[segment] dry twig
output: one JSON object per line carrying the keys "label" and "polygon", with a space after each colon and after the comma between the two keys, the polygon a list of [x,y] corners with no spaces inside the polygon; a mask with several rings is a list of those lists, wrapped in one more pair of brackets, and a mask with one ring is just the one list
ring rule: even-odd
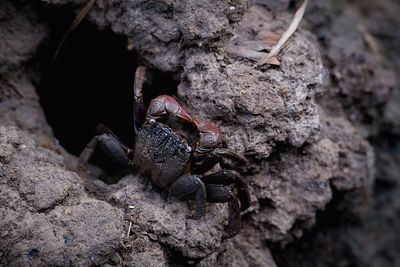
{"label": "dry twig", "polygon": [[130,221],[127,233],[127,237],[131,236],[130,235],[132,225],[132,221]]}
{"label": "dry twig", "polygon": [[308,0],[305,0],[304,2],[296,12],[292,21],[288,28],[283,34],[276,45],[272,47],[271,51],[264,57],[255,64],[254,67],[257,67],[266,64],[270,59],[278,54],[283,46],[296,30],[298,28],[299,24],[303,17],[306,7],[308,3]]}
{"label": "dry twig", "polygon": [[63,48],[66,41],[74,30],[75,30],[86,16],[97,0],[89,0],[87,3],[77,15],[71,25],[68,29],[64,35],[57,48],[54,54],[53,58],[53,62],[55,62],[62,49]]}
{"label": "dry twig", "polygon": [[24,98],[25,98],[25,96],[23,92],[20,88],[18,84],[13,80],[10,78],[9,78],[2,76],[5,80],[11,87],[16,93],[19,97]]}

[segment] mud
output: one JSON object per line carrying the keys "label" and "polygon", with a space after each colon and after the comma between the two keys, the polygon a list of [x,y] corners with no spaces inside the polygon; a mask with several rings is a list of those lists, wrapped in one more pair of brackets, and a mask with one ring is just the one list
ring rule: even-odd
{"label": "mud", "polygon": [[[397,226],[399,205],[395,197],[398,190],[398,84],[394,70],[400,61],[389,47],[400,38],[395,30],[381,33],[391,38],[380,39],[379,25],[386,25],[386,29],[399,23],[394,10],[400,7],[390,1],[369,4],[387,17],[388,22],[377,15],[365,14],[369,6],[359,1],[334,5],[325,1],[311,1],[304,21],[279,54],[277,64],[254,68],[255,62],[269,51],[290,22],[293,6],[289,1],[222,1],[217,4],[211,1],[97,1],[85,20],[100,30],[109,30],[126,38],[126,49],[137,54],[137,64],[147,65],[153,73],[164,72],[178,82],[176,96],[193,116],[217,122],[224,132],[226,145],[249,159],[249,165],[241,168],[251,192],[251,207],[242,214],[243,228],[238,236],[225,238],[228,208],[226,204],[208,204],[205,216],[197,220],[189,219],[190,204],[169,197],[134,170],[128,175],[123,172],[117,178],[94,165],[77,170],[76,157],[60,145],[45,117],[49,110],[43,109],[39,102],[42,56],[43,51],[54,46],[51,33],[52,26],[43,14],[61,8],[77,14],[84,3],[80,1],[44,1],[32,3],[6,0],[0,4],[0,213],[0,265],[9,266],[313,266],[332,266],[339,262],[341,266],[395,266],[399,262]],[[99,177],[119,182],[106,185]],[[370,23],[369,16],[378,23]]]}

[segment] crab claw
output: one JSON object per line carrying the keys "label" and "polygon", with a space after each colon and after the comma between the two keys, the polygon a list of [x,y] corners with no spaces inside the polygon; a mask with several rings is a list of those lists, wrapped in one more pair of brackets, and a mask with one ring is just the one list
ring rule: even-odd
{"label": "crab claw", "polygon": [[193,122],[197,128],[199,132],[199,136],[200,136],[196,149],[195,153],[199,156],[212,150],[218,147],[222,142],[222,133],[220,129],[214,123],[207,121],[203,121],[198,119],[194,119]]}
{"label": "crab claw", "polygon": [[216,133],[221,136],[222,135],[221,131],[218,126],[211,122],[198,119],[194,119],[193,122],[196,126],[199,131],[199,132],[208,133]]}
{"label": "crab claw", "polygon": [[182,107],[174,98],[166,95],[161,95],[152,100],[148,108],[146,120],[148,121],[152,119],[156,120],[164,117],[169,114],[175,116],[188,122],[193,123],[193,119]]}

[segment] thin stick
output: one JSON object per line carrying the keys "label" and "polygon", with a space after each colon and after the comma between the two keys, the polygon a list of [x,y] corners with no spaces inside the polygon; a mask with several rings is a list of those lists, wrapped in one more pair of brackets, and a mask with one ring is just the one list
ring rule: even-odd
{"label": "thin stick", "polygon": [[381,47],[374,36],[370,33],[367,27],[361,22],[362,18],[360,14],[354,6],[350,5],[351,6],[345,10],[349,13],[350,17],[351,16],[357,20],[357,21],[356,25],[358,29],[363,36],[364,40],[366,44],[371,50],[377,61],[382,62],[383,60],[383,56],[382,58],[383,53],[381,49]]}
{"label": "thin stick", "polygon": [[277,55],[280,51],[283,46],[296,30],[298,28],[299,24],[303,17],[306,7],[308,3],[308,0],[305,0],[298,10],[297,10],[291,23],[288,28],[283,34],[276,45],[273,47],[269,53],[255,64],[254,67],[257,67],[263,65],[268,62],[268,60],[272,57]]}
{"label": "thin stick", "polygon": [[13,81],[13,80],[9,78],[5,78],[7,82],[21,98],[24,98],[25,96],[21,89],[20,88],[17,84],[17,83]]}
{"label": "thin stick", "polygon": [[130,221],[127,234],[127,237],[131,236],[130,235],[132,225],[132,221]]}
{"label": "thin stick", "polygon": [[24,94],[20,88],[14,81],[10,80],[8,80],[8,81],[13,87],[17,94],[22,98],[24,98]]}
{"label": "thin stick", "polygon": [[62,49],[63,48],[66,41],[74,30],[75,30],[86,16],[97,0],[89,0],[87,3],[77,15],[71,25],[68,29],[64,35],[55,52],[53,58],[53,62],[55,62]]}

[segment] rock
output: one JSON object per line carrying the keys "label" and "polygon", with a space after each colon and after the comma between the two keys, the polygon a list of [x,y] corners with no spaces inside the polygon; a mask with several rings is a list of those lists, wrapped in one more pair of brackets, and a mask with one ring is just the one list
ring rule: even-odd
{"label": "rock", "polygon": [[[280,53],[281,61],[281,66],[279,70],[271,68],[265,71],[258,70],[253,67],[254,63],[242,60],[232,60],[226,59],[222,64],[213,53],[194,52],[189,56],[182,75],[182,81],[178,88],[178,95],[199,118],[220,122],[228,147],[246,155],[250,155],[256,158],[267,158],[278,143],[287,143],[293,146],[299,147],[307,141],[311,141],[318,134],[320,125],[317,107],[314,100],[315,95],[323,91],[323,84],[325,73],[317,47],[306,34],[294,34],[289,46]],[[259,36],[272,35],[271,30],[275,28],[265,21],[266,16],[272,16],[260,7],[252,7],[248,13],[235,31],[236,35],[231,41],[235,43],[239,41],[248,51],[258,50],[252,46]],[[236,50],[241,49],[233,44],[228,44],[228,50]],[[259,16],[257,12],[264,12],[265,16]],[[269,23],[275,23],[272,19]],[[276,27],[281,25],[280,21]],[[264,29],[258,26],[263,25]]]}
{"label": "rock", "polygon": [[[251,190],[251,207],[241,215],[243,227],[239,235],[229,239],[224,238],[228,212],[226,204],[208,204],[205,216],[197,220],[188,219],[191,202],[167,198],[164,192],[139,175],[128,175],[114,185],[107,185],[96,178],[101,175],[109,175],[99,170],[91,173],[76,170],[76,157],[66,152],[54,138],[41,108],[31,76],[38,80],[40,74],[26,62],[36,62],[37,48],[49,34],[48,21],[37,14],[36,8],[45,6],[50,10],[61,5],[77,13],[85,2],[78,0],[43,0],[38,6],[22,1],[0,3],[0,30],[7,38],[1,39],[0,68],[0,200],[0,265],[21,266],[98,266],[167,266],[172,265],[225,266],[307,266],[316,262],[324,264],[331,255],[347,264],[364,257],[350,241],[355,237],[359,246],[371,248],[374,241],[365,235],[371,228],[382,244],[396,244],[397,238],[384,239],[396,231],[389,226],[393,210],[398,210],[394,194],[386,200],[378,197],[376,210],[371,209],[372,186],[376,175],[381,176],[378,180],[378,190],[387,190],[384,185],[397,186],[395,158],[388,154],[392,147],[385,142],[378,148],[378,175],[374,152],[365,136],[381,131],[377,126],[391,88],[390,75],[366,49],[362,34],[355,33],[355,20],[341,15],[324,38],[325,20],[314,15],[307,26],[317,30],[317,39],[301,26],[280,52],[271,66],[254,67],[255,62],[269,51],[289,24],[291,18],[286,11],[290,1],[254,1],[264,6],[246,7],[247,1],[224,1],[216,3],[208,1],[97,1],[86,18],[99,29],[107,28],[127,38],[128,48],[134,50],[145,64],[180,78],[177,94],[179,100],[196,117],[211,120],[221,125],[227,146],[249,158],[250,165],[241,169]],[[397,128],[395,102],[385,114],[385,127]],[[355,227],[357,222],[376,222],[364,229]],[[333,217],[340,228],[326,228]],[[329,10],[319,3],[322,14],[335,14]],[[388,234],[381,234],[379,226],[382,221]],[[353,25],[348,32],[340,33],[348,25]],[[344,217],[351,218],[351,229],[347,223]],[[367,262],[374,258],[368,250]],[[352,230],[349,237],[345,236],[347,228]],[[352,40],[345,48],[343,40]],[[386,262],[380,256],[377,262]],[[393,248],[389,254],[395,258]]]}
{"label": "rock", "polygon": [[189,259],[196,259],[203,258],[215,251],[220,245],[222,237],[224,234],[224,227],[227,221],[227,205],[219,204],[209,204],[204,217],[197,220],[189,219],[190,211],[185,202],[174,200],[167,201],[161,197],[160,193],[153,190],[139,181],[138,177],[126,176],[118,185],[120,188],[110,195],[110,201],[127,210],[127,215],[132,224],[132,233],[145,235],[173,251],[178,251],[185,257]]}
{"label": "rock", "polygon": [[324,119],[325,126],[323,129],[321,135],[325,136],[334,142],[338,148],[338,167],[335,172],[332,184],[337,189],[341,191],[351,190],[365,186],[372,186],[375,174],[374,161],[375,156],[372,148],[370,144],[361,138],[360,133],[346,120],[342,118],[332,117],[328,117]]}
{"label": "rock", "polygon": [[31,11],[34,7],[34,4],[20,5],[11,1],[2,1],[0,4],[0,56],[0,73],[17,70],[22,65],[30,58],[33,57],[40,43],[42,42],[46,35],[48,30],[45,24],[36,13]]}
{"label": "rock", "polygon": [[234,238],[226,241],[221,248],[219,254],[215,253],[215,254],[200,262],[197,266],[257,266],[276,267],[275,262],[268,248],[253,233],[247,231],[246,235],[241,235]]}
{"label": "rock", "polygon": [[297,236],[301,235],[301,228],[307,228],[315,223],[315,216],[318,209],[323,209],[327,203],[331,200],[332,194],[330,186],[330,180],[338,166],[338,147],[328,139],[324,139],[317,143],[304,148],[299,151],[294,150],[290,150],[286,152],[281,152],[271,156],[271,159],[267,162],[263,171],[252,178],[251,183],[256,195],[259,200],[259,211],[251,217],[257,225],[263,225],[265,238],[276,242],[286,238],[289,232]]}
{"label": "rock", "polygon": [[76,174],[66,170],[61,156],[46,148],[38,146],[30,136],[14,128],[0,126],[0,181],[0,197],[2,205],[0,212],[3,219],[0,224],[2,241],[0,245],[0,249],[5,257],[1,257],[1,264],[14,266],[31,265],[71,265],[83,266],[104,263],[109,255],[119,247],[122,239],[122,212],[103,201],[88,199],[84,191],[81,180]]}
{"label": "rock", "polygon": [[[321,103],[327,116],[321,135],[327,136],[339,145],[339,168],[332,183],[334,192],[332,201],[318,217],[317,224],[300,239],[281,249],[274,249],[272,253],[279,266],[298,266],[300,261],[302,266],[337,266],[399,266],[399,235],[400,207],[398,199],[399,191],[399,170],[398,113],[399,97],[398,90],[389,91],[393,86],[393,72],[399,67],[399,36],[395,30],[400,21],[398,15],[400,4],[390,1],[356,1],[349,5],[343,1],[333,4],[326,1],[311,1],[309,7],[309,14],[324,14],[319,16],[308,16],[315,32],[319,37],[322,55],[326,58],[326,64],[331,69],[335,69],[327,93],[322,99]],[[355,138],[354,132],[368,137],[368,140]],[[374,184],[373,189],[369,186],[357,189],[359,184]],[[398,78],[394,90],[398,86]]]}
{"label": "rock", "polygon": [[182,51],[189,47],[218,47],[220,43],[225,41],[232,33],[232,26],[240,20],[246,6],[246,1],[214,2],[208,0],[194,1],[152,1],[148,2],[135,0],[128,1],[114,1],[112,5],[98,4],[90,14],[90,19],[101,27],[110,26],[116,33],[128,36],[128,48],[136,51],[151,65],[164,72],[176,72],[184,63]]}
{"label": "rock", "polygon": [[126,248],[126,254],[127,254],[124,258],[124,263],[128,266],[136,266],[134,267],[147,266],[145,265],[159,267],[168,266],[167,261],[161,246],[156,242],[152,241],[146,236],[144,236],[139,233],[136,233],[127,239],[134,239],[131,242],[127,241],[129,245]]}
{"label": "rock", "polygon": [[344,3],[342,4],[343,9],[349,8],[351,15],[341,11],[329,3],[321,1],[316,1],[310,4],[310,12],[325,14],[325,16],[320,16],[318,20],[310,19],[311,27],[320,40],[322,54],[331,75],[327,88],[328,89],[321,102],[325,108],[327,113],[338,114],[339,110],[361,131],[364,136],[375,134],[384,111],[383,106],[389,99],[391,91],[395,84],[395,76],[392,69],[383,61],[378,43],[368,32],[355,14],[356,10],[352,7],[346,7]]}

